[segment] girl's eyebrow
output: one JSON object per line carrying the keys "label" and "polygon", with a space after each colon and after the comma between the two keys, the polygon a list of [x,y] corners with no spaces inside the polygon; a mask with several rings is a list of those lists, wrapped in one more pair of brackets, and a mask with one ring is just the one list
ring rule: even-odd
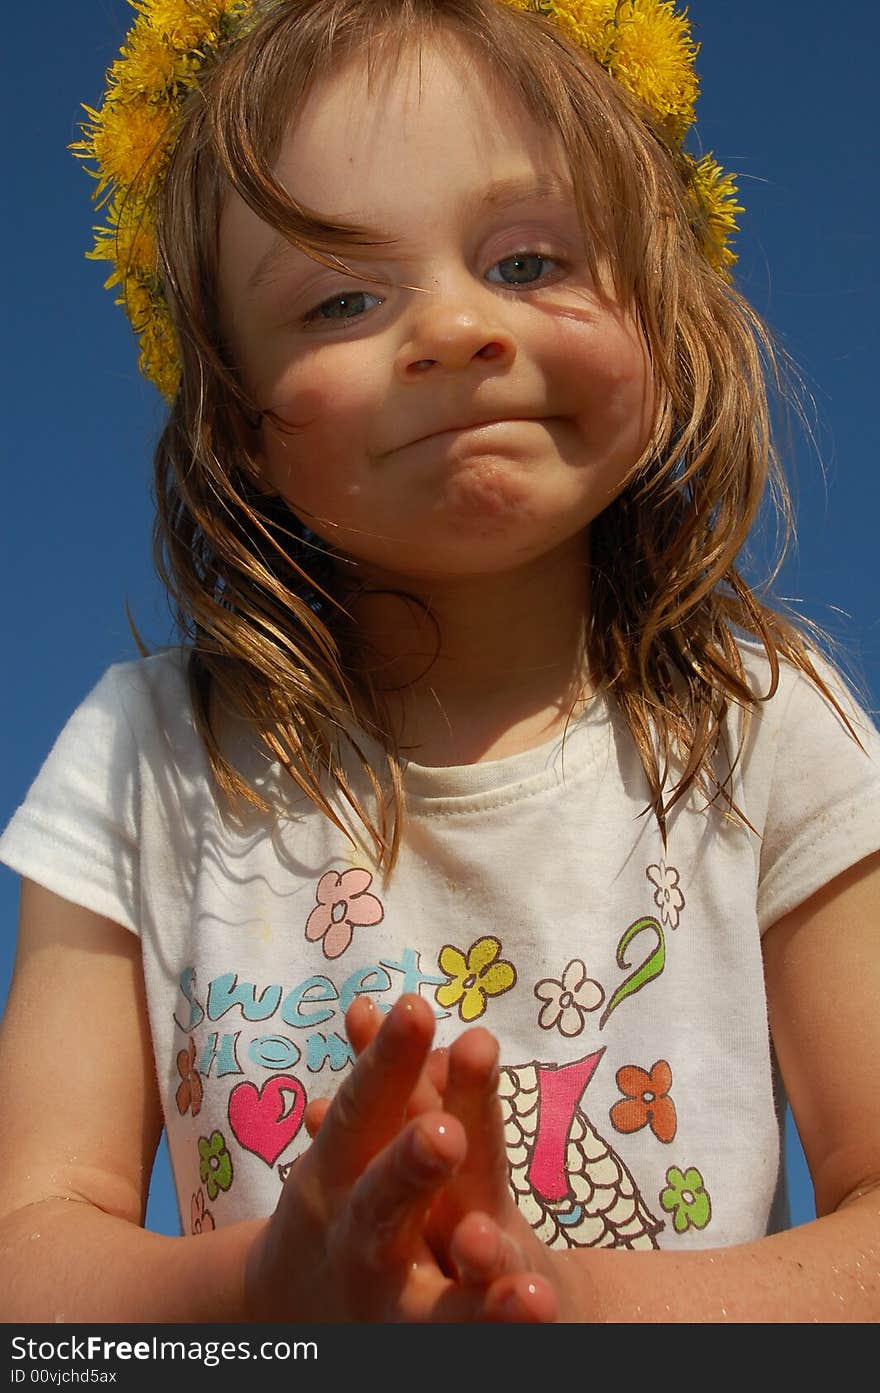
{"label": "girl's eyebrow", "polygon": [[[518,176],[495,181],[477,194],[465,200],[463,210],[466,214],[479,213],[485,206],[499,211],[522,203],[553,201],[557,202],[568,201],[573,198],[573,188],[570,178],[551,172],[538,175]],[[247,290],[254,290],[270,279],[280,263],[292,256],[312,260],[279,232],[273,238],[248,280]],[[404,259],[404,253],[396,248],[396,243],[385,243],[375,248],[351,248],[347,258],[352,262],[361,262],[379,257],[391,261]],[[359,230],[379,243],[384,241],[380,231],[359,225]]]}
{"label": "girl's eyebrow", "polygon": [[496,181],[473,200],[477,205],[482,204],[503,208],[517,203],[541,200],[548,198],[559,200],[573,198],[573,187],[570,177],[550,171],[537,175],[518,176]]}

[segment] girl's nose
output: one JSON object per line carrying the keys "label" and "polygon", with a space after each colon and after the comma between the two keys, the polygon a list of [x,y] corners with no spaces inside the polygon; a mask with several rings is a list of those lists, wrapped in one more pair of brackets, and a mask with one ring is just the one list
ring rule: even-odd
{"label": "girl's nose", "polygon": [[396,357],[395,369],[401,380],[411,380],[427,372],[460,371],[475,362],[491,362],[500,365],[507,361],[512,362],[516,354],[515,343],[510,333],[478,310],[459,301],[455,303],[432,293],[421,304],[412,321],[411,331]]}

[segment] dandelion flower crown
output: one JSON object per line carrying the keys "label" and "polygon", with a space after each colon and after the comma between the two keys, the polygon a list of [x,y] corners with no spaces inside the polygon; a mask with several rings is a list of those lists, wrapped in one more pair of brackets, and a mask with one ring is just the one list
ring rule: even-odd
{"label": "dandelion flower crown", "polygon": [[[159,272],[156,241],[157,198],[177,139],[177,113],[186,94],[198,84],[200,73],[242,33],[256,0],[127,0],[138,15],[107,75],[107,88],[99,111],[83,105],[89,120],[81,126],[83,139],[70,146],[76,156],[91,163],[96,185],[93,197],[106,216],[88,256],[112,264],[105,288],[120,288],[116,302],[124,307],[139,341],[139,368],[169,401],[174,398],[180,380],[180,366],[172,323]],[[676,11],[675,0],[498,0],[517,8],[551,16],[565,35],[588,53],[649,109],[680,152],[689,176],[694,226],[708,262],[725,278],[736,258],[728,243],[737,230],[736,215],[742,212],[734,179],[708,154],[696,159],[680,148],[694,120],[699,84],[694,66],[699,47],[693,40],[687,10]]]}

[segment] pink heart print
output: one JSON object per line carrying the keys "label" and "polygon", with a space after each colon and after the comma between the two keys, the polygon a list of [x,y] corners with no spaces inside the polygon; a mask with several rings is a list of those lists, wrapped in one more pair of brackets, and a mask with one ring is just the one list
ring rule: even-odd
{"label": "pink heart print", "polygon": [[[271,1076],[259,1091],[251,1081],[240,1082],[230,1093],[228,1107],[229,1125],[236,1139],[243,1148],[259,1156],[267,1165],[272,1166],[285,1149],[293,1140],[300,1129],[307,1099],[305,1091],[299,1080],[292,1076]],[[294,1095],[291,1107],[287,1095]]]}

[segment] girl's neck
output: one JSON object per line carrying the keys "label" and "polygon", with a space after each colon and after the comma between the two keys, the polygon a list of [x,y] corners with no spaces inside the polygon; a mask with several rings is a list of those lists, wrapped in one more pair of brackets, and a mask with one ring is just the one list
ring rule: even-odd
{"label": "girl's neck", "polygon": [[544,743],[562,730],[572,710],[580,710],[588,692],[584,654],[584,636],[588,602],[588,576],[585,544],[580,537],[511,573],[441,579],[416,577],[372,578],[348,603],[364,644],[371,677],[386,705],[402,755],[420,765],[447,766],[501,758]]}

